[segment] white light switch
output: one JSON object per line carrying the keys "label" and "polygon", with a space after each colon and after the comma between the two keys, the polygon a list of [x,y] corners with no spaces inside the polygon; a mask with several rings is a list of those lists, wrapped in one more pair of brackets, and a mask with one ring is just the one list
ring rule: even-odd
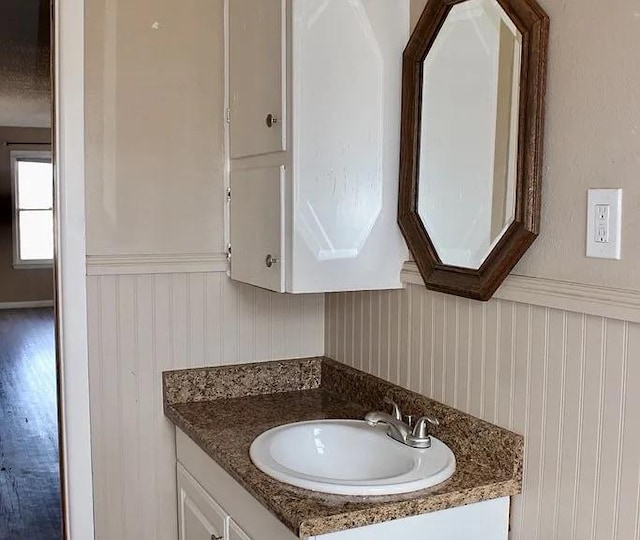
{"label": "white light switch", "polygon": [[621,259],[621,219],[622,189],[589,189],[588,194],[587,233],[587,242],[586,253],[588,257],[615,259]]}

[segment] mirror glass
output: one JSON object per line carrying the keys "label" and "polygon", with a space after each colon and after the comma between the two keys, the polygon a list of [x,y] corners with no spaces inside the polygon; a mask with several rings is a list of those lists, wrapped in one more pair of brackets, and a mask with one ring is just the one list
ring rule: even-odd
{"label": "mirror glass", "polygon": [[522,36],[496,0],[468,0],[452,7],[423,62],[423,85],[421,111],[418,198],[418,212],[442,263],[465,268],[479,269],[493,248],[513,222],[515,216],[518,143],[518,119]]}

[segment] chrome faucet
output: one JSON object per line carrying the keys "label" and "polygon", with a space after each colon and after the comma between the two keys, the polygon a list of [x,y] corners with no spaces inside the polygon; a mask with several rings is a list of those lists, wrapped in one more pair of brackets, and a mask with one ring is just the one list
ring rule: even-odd
{"label": "chrome faucet", "polygon": [[392,406],[392,414],[379,411],[370,412],[364,417],[367,424],[371,426],[383,425],[387,427],[387,435],[397,441],[408,446],[421,449],[430,448],[431,444],[431,438],[428,431],[429,425],[439,425],[439,421],[429,416],[423,416],[419,418],[413,427],[403,421],[403,416],[399,407],[394,401],[385,396],[384,402]]}

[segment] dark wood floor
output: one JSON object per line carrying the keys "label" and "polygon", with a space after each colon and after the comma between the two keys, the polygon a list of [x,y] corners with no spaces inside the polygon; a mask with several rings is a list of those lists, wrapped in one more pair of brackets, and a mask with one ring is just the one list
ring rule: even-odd
{"label": "dark wood floor", "polygon": [[0,540],[57,540],[61,538],[61,520],[58,455],[55,344],[53,313],[51,309],[0,311]]}

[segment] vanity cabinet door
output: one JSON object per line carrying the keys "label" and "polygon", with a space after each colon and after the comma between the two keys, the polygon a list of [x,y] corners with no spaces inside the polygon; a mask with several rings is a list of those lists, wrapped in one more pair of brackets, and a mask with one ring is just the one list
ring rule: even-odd
{"label": "vanity cabinet door", "polygon": [[223,540],[225,536],[225,525],[227,516],[223,509],[212,499],[196,481],[179,463],[177,469],[179,528],[179,540]]}
{"label": "vanity cabinet door", "polygon": [[230,214],[231,266],[231,277],[235,280],[278,292],[284,292],[285,285],[284,276],[284,234],[283,227],[284,167],[268,167],[263,168],[232,171],[230,179],[231,191]]}
{"label": "vanity cabinet door", "polygon": [[284,104],[283,66],[286,62],[283,35],[283,12],[285,3],[280,0],[227,0],[229,21],[228,40],[230,128],[230,155],[232,159],[277,152],[285,149],[283,118]]}
{"label": "vanity cabinet door", "polygon": [[229,522],[229,531],[228,540],[252,540],[230,517]]}

